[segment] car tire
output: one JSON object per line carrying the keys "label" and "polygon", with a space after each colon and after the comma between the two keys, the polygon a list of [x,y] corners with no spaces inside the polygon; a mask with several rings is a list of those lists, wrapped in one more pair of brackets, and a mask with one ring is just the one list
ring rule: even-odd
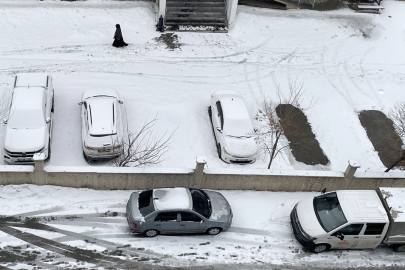
{"label": "car tire", "polygon": [[394,246],[394,250],[397,252],[405,252],[405,245],[401,244],[403,245],[396,245]]}
{"label": "car tire", "polygon": [[52,103],[51,111],[53,114],[54,110],[54,98],[53,96]]}
{"label": "car tire", "polygon": [[221,229],[216,227],[212,228],[209,228],[206,232],[206,234],[211,235],[216,235],[220,233],[221,231]]}
{"label": "car tire", "polygon": [[159,233],[158,231],[153,229],[148,229],[150,230],[146,230],[143,234],[144,236],[149,237],[154,237],[158,235]]}
{"label": "car tire", "polygon": [[217,144],[217,152],[220,159],[222,160],[222,149],[220,144]]}
{"label": "car tire", "polygon": [[327,244],[318,244],[310,248],[311,252],[316,253],[321,253],[330,249],[330,246]]}
{"label": "car tire", "polygon": [[208,108],[208,112],[211,122],[212,120],[212,113],[211,106],[209,106]]}

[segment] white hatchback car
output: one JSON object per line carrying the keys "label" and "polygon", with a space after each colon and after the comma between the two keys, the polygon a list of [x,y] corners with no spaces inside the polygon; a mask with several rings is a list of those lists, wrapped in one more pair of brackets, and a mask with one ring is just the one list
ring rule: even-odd
{"label": "white hatchback car", "polygon": [[241,95],[237,91],[223,90],[214,92],[211,96],[210,105],[208,111],[211,121],[216,143],[218,155],[224,162],[231,163],[252,163],[256,161],[257,146],[254,138],[249,134],[253,132],[253,127],[251,119],[245,103]]}
{"label": "white hatchback car", "polygon": [[22,73],[16,75],[14,83],[14,88],[7,117],[3,119],[5,126],[4,145],[4,160],[11,164],[29,164],[34,162],[33,157],[35,153],[43,153],[46,159],[50,159],[50,144],[52,132],[52,119],[54,108],[54,91],[51,76],[43,73]]}
{"label": "white hatchback car", "polygon": [[119,99],[119,95],[116,90],[108,88],[93,88],[85,91],[82,95],[82,101],[78,103],[81,107],[82,129],[82,133],[83,153],[86,159],[92,160],[113,158],[119,156],[123,150],[123,136],[124,132],[123,113],[123,102]]}

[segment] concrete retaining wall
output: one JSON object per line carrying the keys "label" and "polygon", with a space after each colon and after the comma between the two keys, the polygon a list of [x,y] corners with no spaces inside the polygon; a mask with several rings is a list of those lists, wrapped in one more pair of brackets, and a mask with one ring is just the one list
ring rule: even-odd
{"label": "concrete retaining wall", "polygon": [[351,189],[367,189],[372,190],[378,187],[405,187],[405,173],[400,172],[388,173],[356,173],[356,165],[349,164],[346,172],[310,171],[283,171],[252,169],[212,169],[204,168],[205,161],[196,162],[196,169],[128,168],[90,167],[57,167],[53,166],[43,167],[43,160],[36,160],[35,166],[0,166],[0,185],[22,184],[53,185],[68,187],[111,190],[111,189],[134,190],[163,187],[194,186],[207,189],[217,189],[273,191],[321,191],[324,187],[328,190]]}

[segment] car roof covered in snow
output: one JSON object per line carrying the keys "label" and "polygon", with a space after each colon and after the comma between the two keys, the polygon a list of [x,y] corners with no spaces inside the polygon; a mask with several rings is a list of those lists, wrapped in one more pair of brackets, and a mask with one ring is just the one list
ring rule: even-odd
{"label": "car roof covered in snow", "polygon": [[9,115],[9,119],[7,125],[8,128],[13,128],[17,129],[24,128],[37,128],[43,126],[45,121],[44,116],[44,105],[46,97],[46,93],[44,88],[40,87],[20,87],[13,90],[12,105],[10,109]]}
{"label": "car roof covered in snow", "polygon": [[89,112],[89,131],[92,136],[103,136],[112,135],[116,133],[117,111],[117,104],[116,99],[111,97],[105,96],[101,96],[97,97],[91,97],[86,100]]}
{"label": "car roof covered in snow", "polygon": [[82,100],[93,97],[107,96],[112,97],[119,98],[119,94],[118,93],[115,89],[103,87],[93,87],[95,88],[91,88],[83,92],[82,96]]}
{"label": "car roof covered in snow", "polygon": [[375,190],[344,190],[342,191],[336,191],[341,207],[348,222],[377,221],[387,222],[389,219],[384,207]]}
{"label": "car roof covered in snow", "polygon": [[45,73],[20,73],[16,75],[15,87],[30,87],[28,88],[35,87],[47,87],[48,85],[48,77],[49,75]]}
{"label": "car roof covered in snow", "polygon": [[192,210],[192,200],[190,192],[188,188],[161,188],[159,189],[153,189],[153,198],[154,208],[157,210],[166,210],[177,209]]}
{"label": "car roof covered in snow", "polygon": [[214,93],[214,94],[218,99],[221,103],[222,111],[223,111],[224,125],[223,130],[226,135],[235,136],[245,136],[252,132],[253,128],[252,121],[243,98],[239,93],[235,91],[226,90],[222,90]]}

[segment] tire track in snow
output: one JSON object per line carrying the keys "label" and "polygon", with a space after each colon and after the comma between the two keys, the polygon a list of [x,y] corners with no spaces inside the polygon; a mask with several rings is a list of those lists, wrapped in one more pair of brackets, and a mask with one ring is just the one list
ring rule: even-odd
{"label": "tire track in snow", "polygon": [[365,72],[363,67],[364,65],[364,61],[368,54],[373,50],[374,50],[374,47],[372,47],[366,50],[361,58],[360,63],[360,70],[362,75],[368,86],[370,90],[373,94],[381,109],[381,111],[384,107],[384,106],[380,98],[372,85],[368,79],[368,77]]}

